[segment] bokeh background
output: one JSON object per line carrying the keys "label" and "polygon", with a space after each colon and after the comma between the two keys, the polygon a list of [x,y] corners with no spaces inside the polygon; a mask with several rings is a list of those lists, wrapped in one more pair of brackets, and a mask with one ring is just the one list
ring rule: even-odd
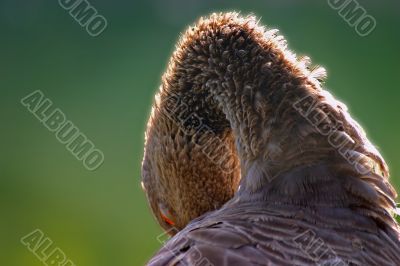
{"label": "bokeh background", "polygon": [[[150,212],[140,186],[140,167],[143,150],[144,131],[154,94],[158,87],[160,78],[180,32],[200,16],[215,11],[237,10],[244,14],[253,13],[262,17],[261,23],[280,29],[289,42],[289,47],[297,53],[311,56],[313,62],[325,66],[328,71],[327,87],[348,105],[353,115],[365,128],[369,136],[382,152],[390,165],[392,181],[400,189],[400,141],[399,137],[400,63],[400,1],[358,1],[377,22],[377,28],[367,37],[361,37],[325,1],[267,0],[240,1],[236,0],[176,0],[122,1],[91,0],[90,2],[108,21],[108,28],[99,37],[92,37],[54,0],[0,0],[0,34],[1,139],[2,151],[0,155],[0,265],[14,266],[43,265],[40,261],[20,243],[20,238],[38,227],[77,265],[110,266],[143,265],[160,246],[157,237],[161,232]],[[105,155],[104,165],[90,173],[20,102],[20,98],[37,89],[42,90],[67,116]]]}

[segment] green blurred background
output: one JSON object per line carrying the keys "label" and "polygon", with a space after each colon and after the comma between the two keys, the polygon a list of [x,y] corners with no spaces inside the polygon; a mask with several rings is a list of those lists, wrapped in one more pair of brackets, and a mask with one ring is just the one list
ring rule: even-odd
{"label": "green blurred background", "polygon": [[[399,137],[400,63],[400,1],[358,1],[377,20],[377,27],[368,37],[361,37],[324,1],[275,0],[233,1],[188,0],[118,1],[93,0],[89,1],[108,21],[108,28],[99,37],[92,37],[54,0],[0,0],[0,40],[1,134],[2,140],[0,194],[0,264],[9,266],[42,265],[40,261],[20,243],[20,238],[38,227],[77,265],[143,265],[160,246],[157,237],[161,232],[150,212],[140,186],[140,167],[143,150],[144,131],[153,97],[168,59],[180,32],[201,15],[216,11],[238,10],[244,14],[253,13],[262,17],[261,23],[281,30],[288,40],[290,48],[300,54],[309,55],[315,63],[325,66],[328,71],[327,87],[348,105],[352,114],[364,125],[369,136],[382,152],[391,167],[392,182],[400,189],[400,142]],[[30,113],[20,103],[20,98],[37,89],[42,90],[67,116],[105,155],[104,165],[91,173]]]}

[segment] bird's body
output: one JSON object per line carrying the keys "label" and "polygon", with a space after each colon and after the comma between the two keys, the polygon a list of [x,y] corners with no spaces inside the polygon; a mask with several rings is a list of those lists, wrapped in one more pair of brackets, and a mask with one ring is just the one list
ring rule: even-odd
{"label": "bird's body", "polygon": [[[321,203],[314,206],[275,202],[262,199],[262,195],[253,195],[240,200],[236,197],[220,209],[207,214],[193,221],[169,241],[163,247],[150,261],[148,265],[215,265],[330,265],[341,266],[350,265],[399,265],[400,259],[400,250],[398,232],[391,227],[375,221],[347,207]],[[313,172],[321,174],[325,174],[323,165],[307,168],[308,173]]]}
{"label": "bird's body", "polygon": [[[213,14],[209,19],[202,19],[183,35],[169,64],[148,125],[145,156],[143,163],[143,184],[153,211],[163,228],[185,228],[171,239],[151,261],[150,265],[387,265],[400,265],[400,228],[393,217],[396,193],[388,180],[388,169],[381,155],[369,141],[361,127],[348,114],[346,106],[332,97],[320,84],[324,72],[321,68],[311,69],[307,58],[299,59],[287,49],[284,39],[258,25],[254,17],[240,17],[237,13]],[[204,156],[204,144],[211,143],[213,156]],[[232,190],[236,191],[225,205],[221,206]],[[190,209],[184,206],[192,206],[197,212],[188,213]],[[185,111],[180,111],[181,102],[185,105]],[[240,176],[235,170],[240,164]],[[202,217],[188,222],[203,213]],[[235,188],[240,177],[240,186]]]}

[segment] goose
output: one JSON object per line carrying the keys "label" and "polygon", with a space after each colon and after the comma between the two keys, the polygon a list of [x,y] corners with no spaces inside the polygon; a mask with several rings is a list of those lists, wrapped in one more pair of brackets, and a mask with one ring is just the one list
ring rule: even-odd
{"label": "goose", "polygon": [[154,215],[162,227],[172,236],[147,264],[150,265],[400,265],[400,228],[394,217],[396,212],[396,192],[390,183],[388,167],[379,152],[368,139],[362,128],[349,114],[346,106],[331,95],[322,85],[326,75],[322,67],[312,67],[308,57],[298,57],[288,49],[285,39],[274,30],[262,27],[255,16],[243,16],[234,12],[214,14],[201,18],[182,35],[170,60],[152,109],[146,132],[145,149],[142,165],[142,185]]}

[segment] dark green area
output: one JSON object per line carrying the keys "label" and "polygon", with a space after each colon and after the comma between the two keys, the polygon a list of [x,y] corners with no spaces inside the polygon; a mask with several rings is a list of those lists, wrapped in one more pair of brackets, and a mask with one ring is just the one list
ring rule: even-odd
{"label": "dark green area", "polygon": [[[399,15],[400,5],[398,1],[359,1],[369,14],[375,17],[378,26],[368,37],[361,37],[324,1],[275,0],[231,1],[191,0],[117,1],[93,0],[89,2],[108,20],[108,28],[99,37],[92,37],[54,0],[0,0],[0,71],[2,138],[0,198],[1,215],[0,222],[0,264],[10,266],[43,265],[40,261],[20,243],[20,238],[39,227],[77,265],[142,265],[160,246],[156,237],[162,232],[151,215],[140,187],[140,167],[143,149],[144,129],[154,95],[160,81],[160,77],[180,32],[201,15],[215,11],[240,10],[244,14],[253,13],[262,17],[261,23],[281,30],[288,40],[290,48],[300,54],[310,55],[314,63],[324,65],[328,71],[327,88],[346,103],[354,117],[364,126],[369,136],[382,152],[391,168],[392,181],[399,187],[400,163],[399,117],[400,47]],[[20,103],[20,99],[38,88],[105,154],[104,164],[94,172],[87,171],[54,136]]]}

